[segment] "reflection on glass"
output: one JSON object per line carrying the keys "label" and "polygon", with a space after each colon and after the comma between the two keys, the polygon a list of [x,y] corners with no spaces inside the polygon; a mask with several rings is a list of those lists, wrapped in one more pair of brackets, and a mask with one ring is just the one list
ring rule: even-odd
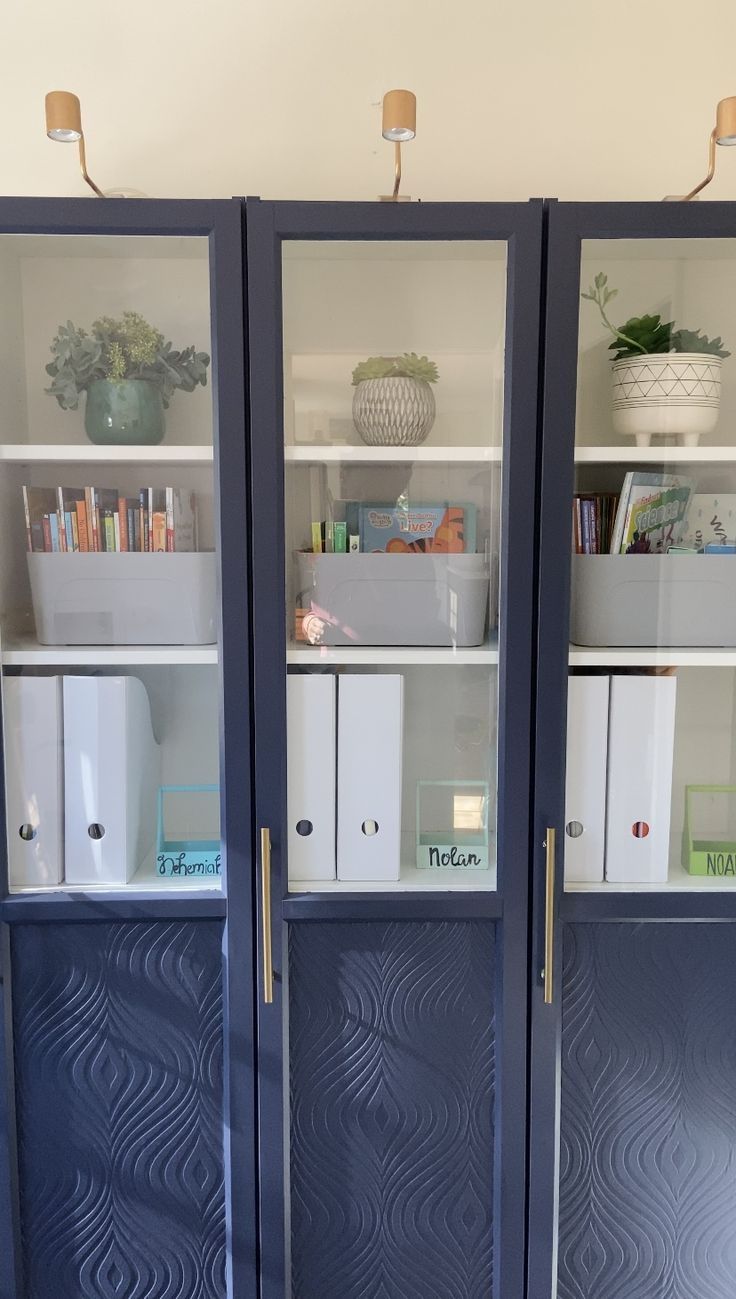
{"label": "reflection on glass", "polygon": [[[208,240],[202,237],[0,236],[0,360],[4,396],[0,419],[0,624],[10,889],[220,888],[219,870],[199,874],[219,853],[219,813],[194,791],[219,784],[216,541],[213,470],[213,419]],[[156,809],[161,786],[189,786],[182,809],[161,840]]]}
{"label": "reflection on glass", "polygon": [[[330,791],[338,826],[320,857],[296,830],[297,815],[319,823],[303,806],[305,782],[318,784],[315,771],[305,772],[300,730],[307,707],[307,685],[293,685],[289,734],[289,862],[293,887],[495,888],[495,834],[489,828],[490,792],[495,786],[498,582],[506,265],[503,243],[395,244],[292,244],[284,249],[284,437],[286,509],[286,619],[289,668],[331,676],[336,719],[337,777]],[[417,797],[428,781],[440,791],[441,825],[428,825],[427,861],[419,859],[416,820]],[[354,815],[359,862],[341,859],[342,829]],[[353,693],[374,701],[362,710],[350,693],[353,730],[347,736],[348,677],[373,682]],[[345,746],[358,795],[348,797]],[[385,838],[394,823],[401,825],[398,845]],[[364,824],[378,827],[367,848]],[[383,817],[373,812],[374,799],[385,809]],[[384,747],[394,734],[397,752]],[[399,772],[389,789],[387,771]],[[337,860],[328,852],[336,840]]]}
{"label": "reflection on glass", "polygon": [[[687,806],[701,808],[706,788],[725,790],[736,780],[734,693],[736,682],[736,375],[736,243],[732,240],[586,240],[582,248],[576,435],[576,487],[572,507],[571,678],[568,717],[568,771],[566,823],[582,827],[580,834],[566,834],[566,885],[575,888],[677,889],[730,887],[727,850],[720,856],[705,846],[709,835],[690,842]],[[713,793],[709,814],[728,844],[727,798]]]}

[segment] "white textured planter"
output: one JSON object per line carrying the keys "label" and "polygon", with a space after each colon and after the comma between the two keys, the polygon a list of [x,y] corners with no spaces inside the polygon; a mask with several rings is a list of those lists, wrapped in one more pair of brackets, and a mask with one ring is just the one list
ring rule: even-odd
{"label": "white textured planter", "polygon": [[406,446],[419,445],[427,438],[435,419],[436,409],[432,389],[426,381],[405,377],[387,377],[364,380],[357,384],[353,398],[353,420],[362,440],[369,445],[387,446],[391,445]]}
{"label": "white textured planter", "polygon": [[720,401],[722,358],[707,354],[675,352],[622,358],[614,362],[612,368],[612,404],[614,429],[618,434],[634,436],[638,445],[648,446],[652,436],[678,436],[684,445],[697,445],[700,436],[711,433],[717,424]]}

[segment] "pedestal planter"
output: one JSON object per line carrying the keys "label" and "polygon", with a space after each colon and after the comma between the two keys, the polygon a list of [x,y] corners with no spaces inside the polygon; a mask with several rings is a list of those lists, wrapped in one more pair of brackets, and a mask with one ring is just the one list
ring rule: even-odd
{"label": "pedestal planter", "polygon": [[616,433],[635,437],[637,445],[648,446],[653,436],[677,436],[684,445],[697,446],[700,436],[710,434],[716,427],[720,403],[722,358],[711,354],[672,352],[621,358],[612,364],[612,395],[613,425]]}
{"label": "pedestal planter", "polygon": [[436,411],[433,392],[428,382],[408,377],[386,377],[363,380],[357,384],[353,398],[353,421],[365,444],[380,446],[411,446],[421,444],[427,437],[434,422]]}

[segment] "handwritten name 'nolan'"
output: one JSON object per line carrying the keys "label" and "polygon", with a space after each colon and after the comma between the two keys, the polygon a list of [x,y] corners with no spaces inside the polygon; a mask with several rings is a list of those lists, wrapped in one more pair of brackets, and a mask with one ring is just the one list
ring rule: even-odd
{"label": "handwritten name 'nolan'", "polygon": [[431,868],[449,868],[480,867],[482,863],[480,858],[474,853],[469,851],[465,852],[455,846],[445,850],[429,846],[429,863]]}

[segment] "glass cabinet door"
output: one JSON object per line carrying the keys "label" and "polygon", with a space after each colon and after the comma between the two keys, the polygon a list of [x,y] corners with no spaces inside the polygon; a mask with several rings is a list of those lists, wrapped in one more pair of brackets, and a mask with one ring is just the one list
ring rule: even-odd
{"label": "glass cabinet door", "polygon": [[735,239],[584,239],[580,263],[580,309],[572,533],[567,785],[565,819],[565,888],[579,890],[721,890],[736,884],[736,745],[734,741],[736,625],[729,585],[736,577],[736,381]]}
{"label": "glass cabinet door", "polygon": [[302,891],[494,889],[496,880],[498,638],[506,289],[506,243],[295,241],[283,245],[285,528],[289,889]]}
{"label": "glass cabinet door", "polygon": [[[734,1145],[730,1096],[736,1083],[736,1039],[729,995],[734,946],[736,843],[736,633],[730,584],[736,581],[736,251],[733,204],[570,205],[550,211],[549,285],[540,543],[540,620],[536,782],[535,979],[532,1006],[530,1293],[562,1299],[730,1297],[735,1265],[732,1225],[736,1180],[727,1152]],[[548,827],[558,829],[557,861],[550,840]]]}
{"label": "glass cabinet door", "polygon": [[254,571],[256,804],[263,846],[259,879],[262,917],[258,1028],[262,1291],[265,1299],[340,1299],[347,1294],[486,1295],[522,1299],[525,1154],[527,885],[532,657],[533,510],[541,212],[538,205],[253,204],[248,206]]}
{"label": "glass cabinet door", "polygon": [[0,639],[2,663],[9,891],[220,889],[221,883],[219,796],[217,537],[213,467],[213,390],[209,250],[207,237],[2,234],[0,260],[3,405],[0,415]]}

